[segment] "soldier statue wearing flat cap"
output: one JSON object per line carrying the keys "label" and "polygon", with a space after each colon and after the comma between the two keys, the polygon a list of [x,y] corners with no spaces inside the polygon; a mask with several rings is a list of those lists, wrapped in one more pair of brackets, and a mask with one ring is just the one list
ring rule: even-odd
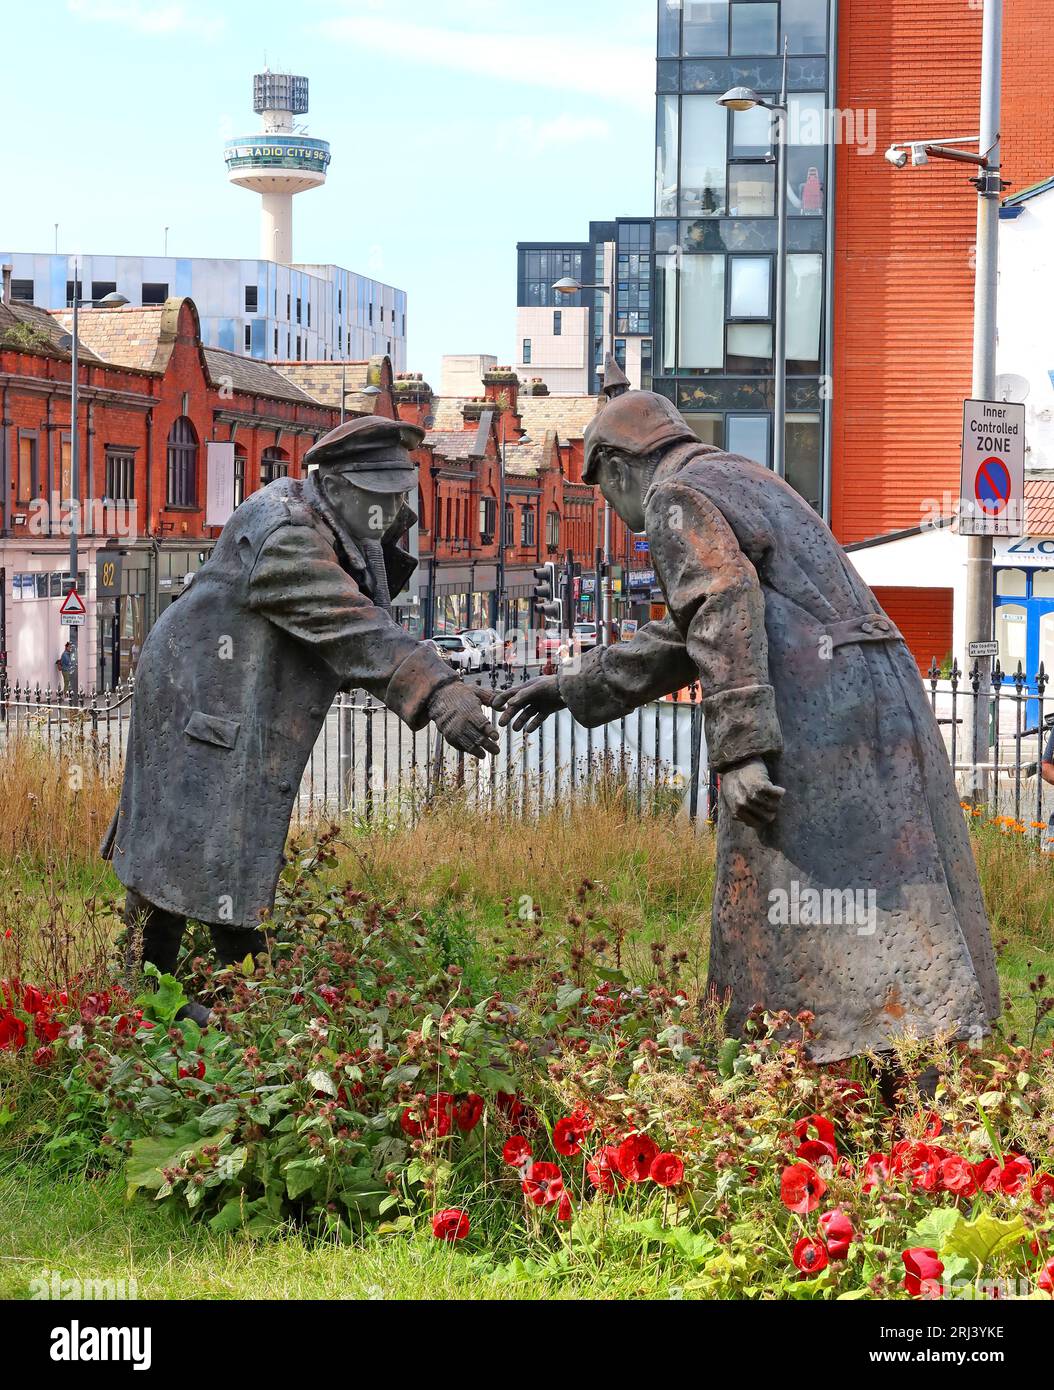
{"label": "soldier statue wearing flat cap", "polygon": [[[337,691],[363,687],[416,731],[432,720],[450,745],[475,756],[498,749],[495,732],[476,692],[462,683],[432,645],[414,640],[391,616],[391,598],[404,588],[417,562],[396,543],[415,519],[406,499],[417,479],[408,451],[421,442],[423,431],[398,421],[364,417],[326,434],[305,457],[317,469],[304,480],[283,478],[252,494],[233,514],[189,590],[159,618],[144,644],[139,662],[121,801],[102,848],[128,892],[127,921],[143,927],[143,957],[166,973],[174,969],[187,917],[210,924],[218,957],[225,965],[263,948],[260,919],[272,907],[292,809],[306,764]],[[188,1011],[203,1022],[208,1012],[195,1003]]]}
{"label": "soldier statue wearing flat cap", "polygon": [[629,529],[647,531],[651,558],[669,615],[642,627],[632,640],[591,651],[581,662],[494,698],[514,728],[536,728],[550,712],[566,706],[587,727],[616,719],[645,702],[699,682],[710,763],[721,779],[709,984],[730,1003],[727,1024],[741,1032],[753,1007],[815,1014],[811,1056],[823,1062],[890,1048],[894,1035],[982,1037],[999,1011],[999,992],[989,929],[966,827],[942,738],[910,650],[823,521],[792,487],[759,464],[703,444],[669,401],[651,392],[633,391],[616,367],[604,391],[609,397],[585,433],[586,481],[595,482]]}

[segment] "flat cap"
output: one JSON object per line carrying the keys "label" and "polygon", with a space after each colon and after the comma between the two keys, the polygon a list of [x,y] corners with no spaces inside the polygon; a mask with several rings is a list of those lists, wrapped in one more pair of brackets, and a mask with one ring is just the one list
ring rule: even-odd
{"label": "flat cap", "polygon": [[351,420],[329,432],[305,454],[305,465],[327,471],[340,471],[355,485],[370,491],[393,493],[410,491],[417,486],[417,472],[407,452],[419,446],[425,432],[413,424],[372,416]]}

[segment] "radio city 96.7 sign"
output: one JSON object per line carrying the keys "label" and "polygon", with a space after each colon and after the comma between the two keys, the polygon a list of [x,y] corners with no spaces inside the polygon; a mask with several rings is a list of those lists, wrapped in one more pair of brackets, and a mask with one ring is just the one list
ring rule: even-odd
{"label": "radio city 96.7 sign", "polygon": [[331,156],[328,142],[301,136],[283,136],[276,133],[263,136],[234,138],[225,143],[224,156],[228,169],[257,165],[309,168],[324,172],[329,164]]}
{"label": "radio city 96.7 sign", "polygon": [[1025,406],[1019,403],[967,400],[964,404],[962,463],[958,529],[961,534],[981,536],[1019,536],[1023,534],[1025,433]]}

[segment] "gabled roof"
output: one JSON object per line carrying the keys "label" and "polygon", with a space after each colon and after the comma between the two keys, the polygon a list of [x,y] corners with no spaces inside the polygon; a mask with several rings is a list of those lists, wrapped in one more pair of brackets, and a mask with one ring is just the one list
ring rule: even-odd
{"label": "gabled roof", "polygon": [[303,390],[285,375],[266,362],[212,347],[204,347],[203,351],[212,385],[219,385],[228,378],[236,391],[318,406],[318,400]]}
{"label": "gabled roof", "polygon": [[1054,480],[1035,478],[1026,478],[1025,485],[1026,524],[1030,534],[1047,536],[1054,535]]}
{"label": "gabled roof", "polygon": [[381,387],[383,383],[385,356],[380,355],[364,361],[279,361],[272,364],[273,368],[316,402],[337,409],[341,406],[342,390],[347,392],[345,407],[348,412],[357,415],[374,414],[379,397],[362,394],[369,385]]}
{"label": "gabled roof", "polygon": [[[25,302],[14,300],[8,305],[0,304],[0,331],[22,325],[36,330],[46,341],[40,348],[28,347],[27,351],[42,350],[49,354],[69,358],[69,349],[59,345],[68,331],[50,312]],[[95,353],[85,344],[82,332],[79,355],[85,360],[98,360]]]}
{"label": "gabled roof", "polygon": [[439,430],[427,431],[421,445],[432,449],[436,455],[451,461],[472,459],[480,457],[475,452],[477,430]]}
{"label": "gabled roof", "polygon": [[506,445],[506,474],[513,476],[537,477],[539,473],[551,463],[557,439],[555,431],[549,430],[527,443]]}
{"label": "gabled roof", "polygon": [[[78,314],[79,343],[104,362],[139,370],[163,372],[174,344],[179,309],[184,300],[170,297],[162,306],[123,306],[83,309]],[[72,332],[73,313],[71,309],[50,311],[50,316],[60,325],[63,332]]]}
{"label": "gabled roof", "polygon": [[581,439],[587,426],[596,414],[601,398],[587,395],[570,395],[528,396],[520,395],[517,408],[527,435],[533,438],[547,430],[553,430],[564,443]]}

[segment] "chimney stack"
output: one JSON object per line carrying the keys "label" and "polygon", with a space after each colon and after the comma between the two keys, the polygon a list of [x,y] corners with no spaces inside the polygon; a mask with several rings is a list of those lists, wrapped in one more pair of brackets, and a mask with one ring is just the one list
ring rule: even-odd
{"label": "chimney stack", "polygon": [[12,286],[13,266],[5,263],[2,267],[2,302],[6,305],[10,305],[12,294]]}

